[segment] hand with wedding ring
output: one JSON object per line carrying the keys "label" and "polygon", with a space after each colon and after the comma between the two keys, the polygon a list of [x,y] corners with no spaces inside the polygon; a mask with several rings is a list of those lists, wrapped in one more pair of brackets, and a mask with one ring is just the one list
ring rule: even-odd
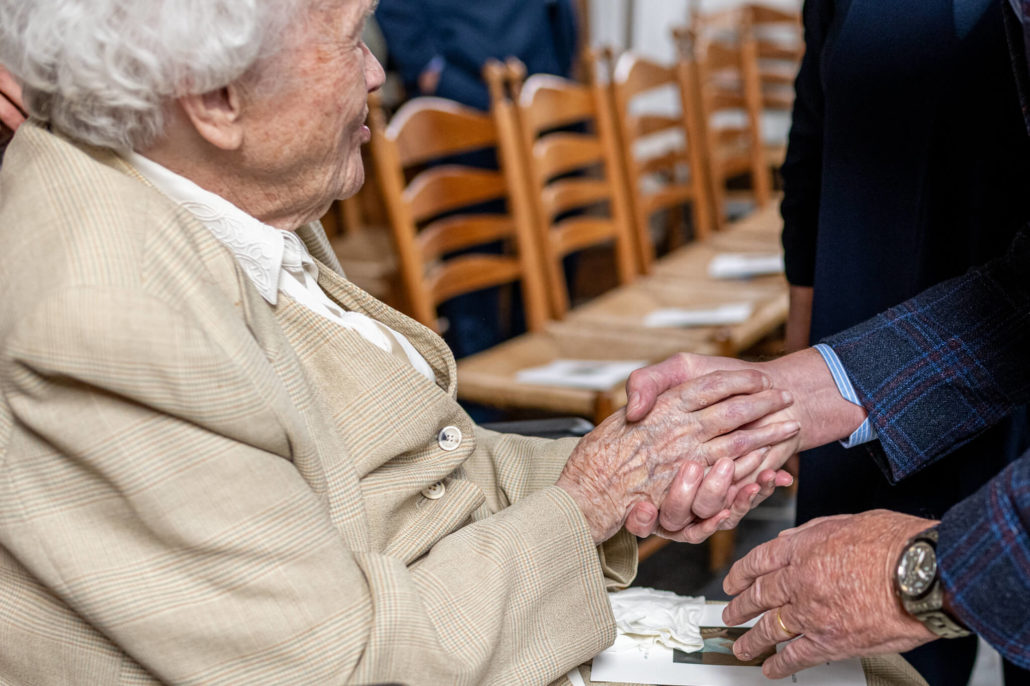
{"label": "hand with wedding ring", "polygon": [[725,591],[735,597],[723,612],[723,621],[730,627],[762,615],[754,627],[736,641],[733,652],[744,661],[781,643],[791,641],[783,650],[764,661],[763,672],[768,678],[781,678],[815,665],[851,657],[907,651],[937,637],[905,611],[893,589],[893,571],[902,549],[910,537],[934,525],[933,521],[882,510],[820,519],[781,533],[779,537],[756,548],[732,566],[724,582]]}

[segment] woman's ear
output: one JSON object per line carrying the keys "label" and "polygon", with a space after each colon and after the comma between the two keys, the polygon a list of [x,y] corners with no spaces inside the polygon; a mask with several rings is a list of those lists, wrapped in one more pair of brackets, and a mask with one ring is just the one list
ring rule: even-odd
{"label": "woman's ear", "polygon": [[179,105],[200,136],[216,147],[227,151],[239,149],[243,140],[243,127],[241,123],[242,107],[241,93],[236,85],[231,85],[201,94],[183,96],[178,99]]}

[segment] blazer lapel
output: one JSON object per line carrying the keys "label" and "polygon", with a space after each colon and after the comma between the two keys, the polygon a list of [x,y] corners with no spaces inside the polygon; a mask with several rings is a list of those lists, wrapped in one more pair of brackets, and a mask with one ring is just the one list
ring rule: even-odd
{"label": "blazer lapel", "polygon": [[455,398],[457,383],[455,361],[450,350],[439,336],[421,324],[393,309],[365,292],[319,261],[319,284],[328,296],[346,309],[363,313],[390,327],[407,338],[418,351],[423,355],[435,373],[437,384],[451,396]]}

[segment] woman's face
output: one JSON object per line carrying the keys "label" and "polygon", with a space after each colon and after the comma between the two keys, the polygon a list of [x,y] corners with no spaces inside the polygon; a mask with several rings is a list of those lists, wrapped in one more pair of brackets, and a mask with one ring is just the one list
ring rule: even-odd
{"label": "woman's face", "polygon": [[[368,93],[379,88],[385,79],[382,68],[362,40],[363,26],[374,8],[374,0],[314,0],[317,7],[289,31],[284,49],[274,57],[265,78],[275,84],[267,89],[258,88],[243,110],[247,123],[244,148],[247,167],[263,176],[274,207],[282,207],[282,216],[310,221],[323,215],[332,201],[353,195],[365,181],[360,148],[371,137],[365,124]],[[264,221],[279,224],[269,216]]]}

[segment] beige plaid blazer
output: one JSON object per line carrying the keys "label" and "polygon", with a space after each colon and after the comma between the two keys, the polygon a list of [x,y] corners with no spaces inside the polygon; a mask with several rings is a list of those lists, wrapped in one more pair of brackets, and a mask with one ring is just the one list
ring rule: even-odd
{"label": "beige plaid blazer", "polygon": [[[18,131],[0,176],[0,684],[261,683],[547,684],[607,645],[615,635],[605,587],[628,583],[635,570],[635,544],[623,533],[598,551],[574,502],[553,484],[572,445],[479,431],[455,402],[455,363],[440,338],[341,279],[319,226],[300,231],[322,265],[321,286],[342,306],[367,313],[406,335],[436,370],[435,385],[396,358],[288,300],[269,307],[210,232],[151,188],[112,152],[74,144],[30,123]],[[456,449],[444,449],[438,435],[443,427],[457,427],[463,437]]]}

